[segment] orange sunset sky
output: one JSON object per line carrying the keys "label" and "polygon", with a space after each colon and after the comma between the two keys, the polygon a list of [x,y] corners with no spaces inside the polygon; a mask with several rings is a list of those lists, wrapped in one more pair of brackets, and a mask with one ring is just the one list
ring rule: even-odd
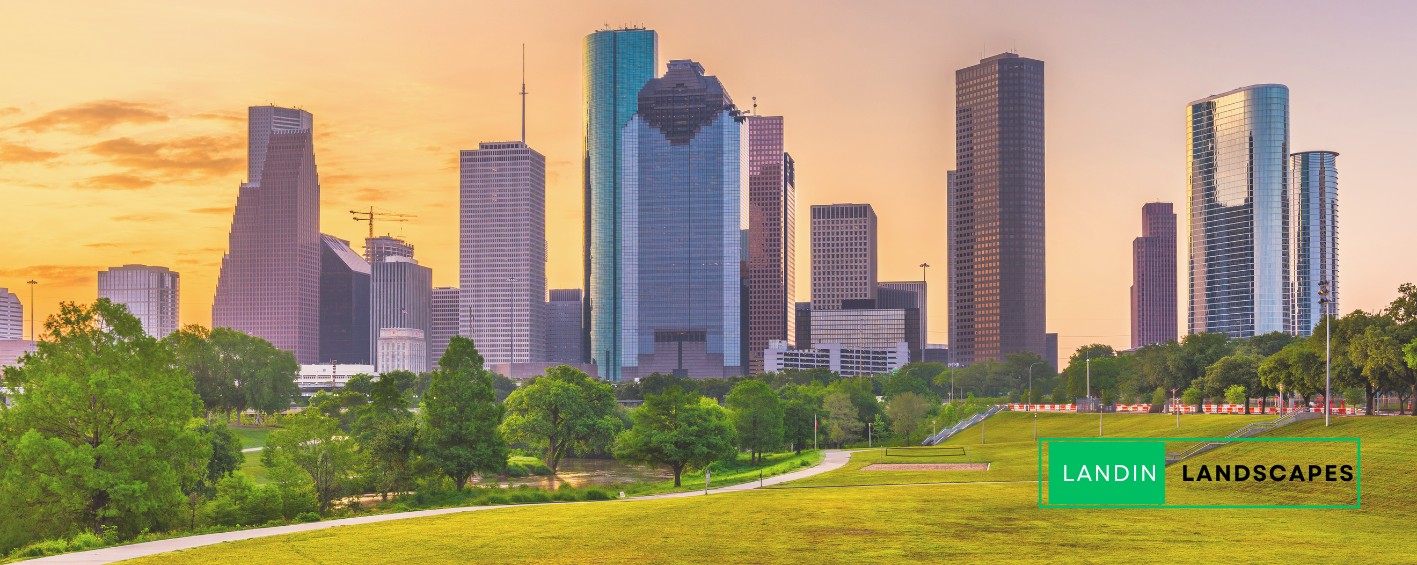
{"label": "orange sunset sky", "polygon": [[[63,301],[93,301],[97,269],[131,263],[168,266],[182,273],[182,322],[208,324],[217,274],[245,161],[245,108],[270,103],[313,112],[324,232],[361,242],[366,230],[347,210],[371,206],[418,216],[415,221],[376,228],[409,239],[439,286],[457,283],[457,150],[517,137],[521,46],[526,45],[529,144],[546,156],[550,287],[581,287],[582,36],[598,28],[640,24],[660,33],[660,62],[691,57],[722,81],[741,108],[757,95],[760,113],[785,116],[788,149],[796,160],[799,219],[810,204],[870,202],[880,218],[880,280],[919,280],[921,262],[929,262],[931,281],[945,280],[945,172],[953,167],[954,71],[1005,49],[1046,61],[1048,330],[1060,333],[1060,357],[1087,342],[1129,347],[1130,252],[1145,201],[1175,201],[1184,221],[1184,104],[1251,83],[1289,85],[1293,149],[1339,151],[1341,309],[1381,309],[1400,283],[1417,280],[1412,254],[1417,74],[1414,4],[1358,2],[946,2],[683,2],[580,1],[566,2],[80,2],[53,0],[5,3],[0,31],[0,284],[22,296],[29,317],[27,280],[36,279],[40,322]],[[946,341],[946,288],[931,286],[930,341]],[[808,224],[798,221],[797,298],[809,299]]]}

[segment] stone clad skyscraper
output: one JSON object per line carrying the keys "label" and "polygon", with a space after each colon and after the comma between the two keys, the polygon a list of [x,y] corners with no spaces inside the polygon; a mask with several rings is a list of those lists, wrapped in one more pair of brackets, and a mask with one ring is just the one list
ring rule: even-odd
{"label": "stone clad skyscraper", "polygon": [[1324,315],[1324,305],[1319,301],[1320,282],[1327,281],[1331,292],[1328,313],[1336,316],[1340,314],[1339,305],[1337,238],[1337,176],[1335,164],[1338,153],[1330,151],[1295,152],[1291,157],[1290,163],[1292,190],[1289,200],[1291,212],[1290,223],[1293,272],[1292,281],[1292,334],[1302,336],[1310,335]]}
{"label": "stone clad skyscraper", "polygon": [[619,324],[626,313],[621,310],[624,281],[619,279],[623,262],[621,212],[625,190],[622,186],[622,130],[636,112],[640,90],[655,74],[657,67],[657,33],[652,30],[627,28],[594,32],[585,37],[583,80],[585,112],[584,167],[585,320],[584,355],[601,367],[601,376],[612,381],[620,379],[619,367],[626,363],[633,365],[636,361],[620,357],[624,328]]}
{"label": "stone clad skyscraper", "polygon": [[320,350],[320,268],[321,246],[319,222],[320,191],[313,147],[312,115],[304,110],[264,106],[249,108],[248,161],[248,181],[240,186],[226,254],[223,258],[213,306],[213,326],[233,328],[268,340],[278,348],[292,351],[300,364],[318,363]]}
{"label": "stone clad skyscraper", "polygon": [[1176,251],[1177,219],[1171,203],[1146,203],[1142,209],[1142,236],[1133,240],[1133,284],[1131,288],[1131,348],[1177,340],[1177,255]]}
{"label": "stone clad skyscraper", "polygon": [[1005,355],[1026,351],[1046,356],[1045,188],[1044,155],[1044,62],[1004,52],[956,72],[956,169],[948,175],[949,345],[953,361],[965,365],[989,359],[1003,360]]}
{"label": "stone clad skyscraper", "polygon": [[1289,91],[1284,85],[1264,84],[1245,87],[1192,102],[1186,108],[1189,286],[1188,333],[1214,332],[1245,339],[1265,333],[1291,330],[1289,169]]}
{"label": "stone clad skyscraper", "polygon": [[811,263],[811,310],[840,310],[843,300],[875,300],[879,290],[877,275],[877,217],[870,204],[812,205],[810,209]]}
{"label": "stone clad skyscraper", "polygon": [[762,373],[764,352],[770,340],[793,340],[795,332],[795,164],[785,149],[784,119],[780,116],[754,116],[747,117],[749,158],[748,205],[749,308],[745,314],[748,320],[748,348],[750,372]]}

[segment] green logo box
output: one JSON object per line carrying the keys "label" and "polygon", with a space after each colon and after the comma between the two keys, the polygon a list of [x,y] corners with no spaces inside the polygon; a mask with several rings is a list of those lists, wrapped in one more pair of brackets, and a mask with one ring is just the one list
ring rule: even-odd
{"label": "green logo box", "polygon": [[1049,443],[1048,482],[1049,480],[1049,505],[1165,505],[1165,443],[1152,441],[1063,442]]}

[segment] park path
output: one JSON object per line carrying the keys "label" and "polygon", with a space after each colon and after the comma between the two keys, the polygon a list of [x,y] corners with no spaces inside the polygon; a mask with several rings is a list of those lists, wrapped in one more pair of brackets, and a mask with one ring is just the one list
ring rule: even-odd
{"label": "park path", "polygon": [[[72,565],[97,565],[221,543],[337,527],[466,512],[482,511],[525,506],[547,506],[548,504],[483,506],[437,509],[358,517],[310,523],[183,537],[52,556],[26,561],[26,563],[48,563]],[[809,468],[763,479],[760,486],[767,486],[800,479],[840,468],[849,461],[850,451],[828,450],[822,463]],[[744,491],[759,488],[760,482],[753,482],[710,489],[707,494],[703,490],[592,502],[560,503],[571,504],[622,503]]]}

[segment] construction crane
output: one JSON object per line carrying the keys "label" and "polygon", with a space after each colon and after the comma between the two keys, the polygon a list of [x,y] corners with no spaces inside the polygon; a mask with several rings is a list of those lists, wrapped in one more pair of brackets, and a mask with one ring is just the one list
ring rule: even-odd
{"label": "construction crane", "polygon": [[362,211],[350,210],[354,221],[367,222],[369,225],[369,238],[374,238],[374,223],[375,219],[388,222],[407,222],[409,218],[414,218],[418,216],[414,215],[404,214],[389,212],[376,212],[374,207],[371,206],[368,211]]}

